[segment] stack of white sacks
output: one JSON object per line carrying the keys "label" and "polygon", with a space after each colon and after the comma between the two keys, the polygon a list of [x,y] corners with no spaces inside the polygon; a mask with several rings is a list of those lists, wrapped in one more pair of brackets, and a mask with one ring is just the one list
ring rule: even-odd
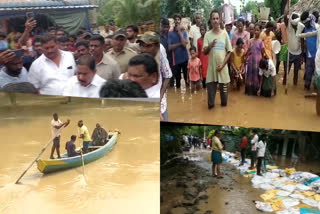
{"label": "stack of white sacks", "polygon": [[248,170],[250,166],[250,160],[246,158],[246,163],[240,167],[240,160],[236,159],[234,153],[224,152],[222,155],[224,161],[229,163],[236,167],[243,176],[250,177],[254,188],[264,189],[266,192],[260,196],[265,201],[256,201],[256,209],[266,212],[274,212],[278,214],[289,214],[312,213],[320,213],[320,178],[318,175],[307,172],[295,172],[295,169],[279,169],[275,166],[267,166],[267,171],[263,173],[263,176],[259,176],[252,170]]}

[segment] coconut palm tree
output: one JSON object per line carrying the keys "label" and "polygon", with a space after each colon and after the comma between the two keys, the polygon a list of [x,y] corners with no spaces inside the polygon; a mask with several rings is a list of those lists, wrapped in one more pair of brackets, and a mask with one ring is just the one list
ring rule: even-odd
{"label": "coconut palm tree", "polygon": [[110,0],[105,2],[104,7],[99,11],[99,20],[103,19],[105,20],[111,18],[115,19],[116,23],[122,27],[126,26],[130,24],[138,24],[142,22],[153,20],[155,24],[159,24],[160,12],[160,0]]}

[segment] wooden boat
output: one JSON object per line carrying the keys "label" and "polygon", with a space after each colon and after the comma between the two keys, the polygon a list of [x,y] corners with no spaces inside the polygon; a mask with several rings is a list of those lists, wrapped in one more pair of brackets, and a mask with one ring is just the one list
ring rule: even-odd
{"label": "wooden boat", "polygon": [[[48,159],[44,160],[40,159],[37,160],[37,166],[40,172],[44,173],[48,173],[63,170],[80,166],[82,166],[82,162],[81,155],[73,157],[69,157],[68,158],[67,153],[65,153],[61,155],[62,159]],[[117,131],[115,132],[110,132],[108,141],[105,145],[101,146],[90,146],[89,144],[89,152],[83,155],[84,163],[85,164],[89,163],[98,159],[106,155],[113,148],[117,141],[120,133]]]}

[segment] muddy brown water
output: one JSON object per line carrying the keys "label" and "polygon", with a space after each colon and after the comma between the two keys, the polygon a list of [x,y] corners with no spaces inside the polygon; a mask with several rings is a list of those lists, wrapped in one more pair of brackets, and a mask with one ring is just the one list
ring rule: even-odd
{"label": "muddy brown water", "polygon": [[[216,184],[210,185],[207,189],[208,200],[200,200],[196,207],[200,210],[195,213],[202,214],[211,211],[218,214],[256,214],[263,213],[256,209],[254,201],[264,201],[260,196],[266,192],[262,190],[254,188],[253,187],[250,179],[241,175],[235,167],[228,163],[222,163],[221,168],[222,174],[224,178],[220,179],[212,178],[209,176],[201,179],[211,179],[216,180]],[[182,156],[190,161],[193,161],[198,166],[211,172],[210,151],[206,150],[197,150],[197,149],[191,152],[184,152]],[[165,197],[171,199],[161,205],[161,213],[165,214],[172,209],[172,201],[183,201],[183,189],[175,187],[173,184],[169,189]],[[320,165],[318,161],[306,161],[304,162],[299,162],[296,166],[296,171],[320,172]],[[282,169],[291,167],[291,158],[280,156],[274,156],[275,164]],[[172,212],[172,214],[179,214],[179,212]]]}
{"label": "muddy brown water", "polygon": [[168,106],[169,120],[172,122],[180,122],[205,124],[224,125],[252,127],[297,130],[320,131],[320,117],[316,115],[315,99],[311,98],[306,98],[303,96],[307,93],[303,88],[303,76],[304,70],[300,70],[299,82],[297,86],[293,86],[292,80],[293,76],[291,72],[288,87],[288,93],[285,95],[285,86],[282,85],[282,71],[277,76],[277,96],[270,98],[251,96],[244,95],[244,87],[239,91],[233,91],[229,92],[228,107],[220,107],[220,93],[216,94],[216,107],[208,111],[207,102],[207,96],[206,89],[202,89],[195,94],[191,94],[190,89],[184,90],[173,88],[169,89],[168,94]]}
{"label": "muddy brown water", "polygon": [[[208,210],[212,210],[213,213],[234,214],[255,214],[260,212],[256,210],[254,200],[261,200],[260,195],[263,194],[263,191],[253,188],[250,179],[240,175],[239,171],[229,163],[223,163],[221,166],[221,172],[224,178],[220,179],[212,178],[217,180],[217,183],[214,187],[208,188],[208,195],[209,197],[207,203],[200,201],[198,208],[200,209],[200,213],[204,213]],[[205,151],[200,155],[202,158],[198,165],[210,171],[211,173],[210,151]]]}
{"label": "muddy brown water", "polygon": [[[235,167],[227,163],[223,163],[221,166],[221,171],[224,178],[222,179],[217,179],[210,176],[201,179],[212,179],[216,181],[217,184],[209,185],[207,189],[208,200],[200,200],[197,206],[198,209],[197,214],[202,214],[212,210],[212,213],[221,214],[251,214],[262,213],[256,210],[254,200],[262,200],[259,196],[265,192],[258,189],[253,188],[250,179],[243,177]],[[211,151],[205,150],[200,151],[196,149],[193,153],[185,152],[183,156],[188,159],[194,161],[195,164],[211,173],[210,152]],[[183,198],[183,189],[177,187],[172,184],[167,191],[166,198],[171,198],[171,200],[165,200],[168,202],[161,204],[161,213],[166,214],[172,207],[172,201],[181,201]],[[180,212],[174,213],[171,214],[177,214]]]}
{"label": "muddy brown water", "polygon": [[311,161],[300,161],[295,164],[294,164],[292,159],[288,157],[284,156],[273,156],[273,159],[275,163],[278,167],[283,169],[287,168],[291,168],[293,167],[298,171],[303,171],[315,173],[319,175],[320,175],[320,162],[319,160]]}
{"label": "muddy brown water", "polygon": [[[108,100],[102,106],[100,100],[92,99],[82,99],[72,98],[71,103],[61,104],[66,98],[45,96],[23,95],[17,95],[17,106],[12,107],[6,94],[0,94],[0,131],[1,139],[0,162],[0,213],[11,214],[21,213],[28,214],[55,214],[59,213],[70,214],[79,213],[83,214],[127,213],[160,213],[160,169],[159,122],[159,104],[152,102],[143,102]],[[62,120],[71,119],[71,124],[62,131],[61,151],[65,152],[64,145],[72,134],[77,134],[76,122],[82,119],[91,133],[97,122],[108,130],[118,128],[121,132],[120,139],[112,151],[102,158],[85,166],[85,171],[87,182],[83,179],[81,167],[60,172],[44,175],[38,171],[35,164],[22,179],[19,185],[13,184],[16,180],[41,150],[51,137],[50,123],[53,112],[57,112]],[[47,149],[41,158],[49,158],[49,149]]]}

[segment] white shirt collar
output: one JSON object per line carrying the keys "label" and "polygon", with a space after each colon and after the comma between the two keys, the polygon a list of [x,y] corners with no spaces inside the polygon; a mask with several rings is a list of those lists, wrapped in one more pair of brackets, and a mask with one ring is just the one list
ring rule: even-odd
{"label": "white shirt collar", "polygon": [[97,74],[95,74],[91,82],[91,83],[86,86],[82,86],[79,81],[77,77],[77,84],[80,84],[78,85],[84,88],[89,88],[91,86],[101,87],[101,83],[105,81],[103,78],[102,78]]}
{"label": "white shirt collar", "polygon": [[160,96],[161,82],[159,81],[158,80],[157,84],[150,87],[146,89],[145,90],[146,93],[149,98],[160,98]]}

